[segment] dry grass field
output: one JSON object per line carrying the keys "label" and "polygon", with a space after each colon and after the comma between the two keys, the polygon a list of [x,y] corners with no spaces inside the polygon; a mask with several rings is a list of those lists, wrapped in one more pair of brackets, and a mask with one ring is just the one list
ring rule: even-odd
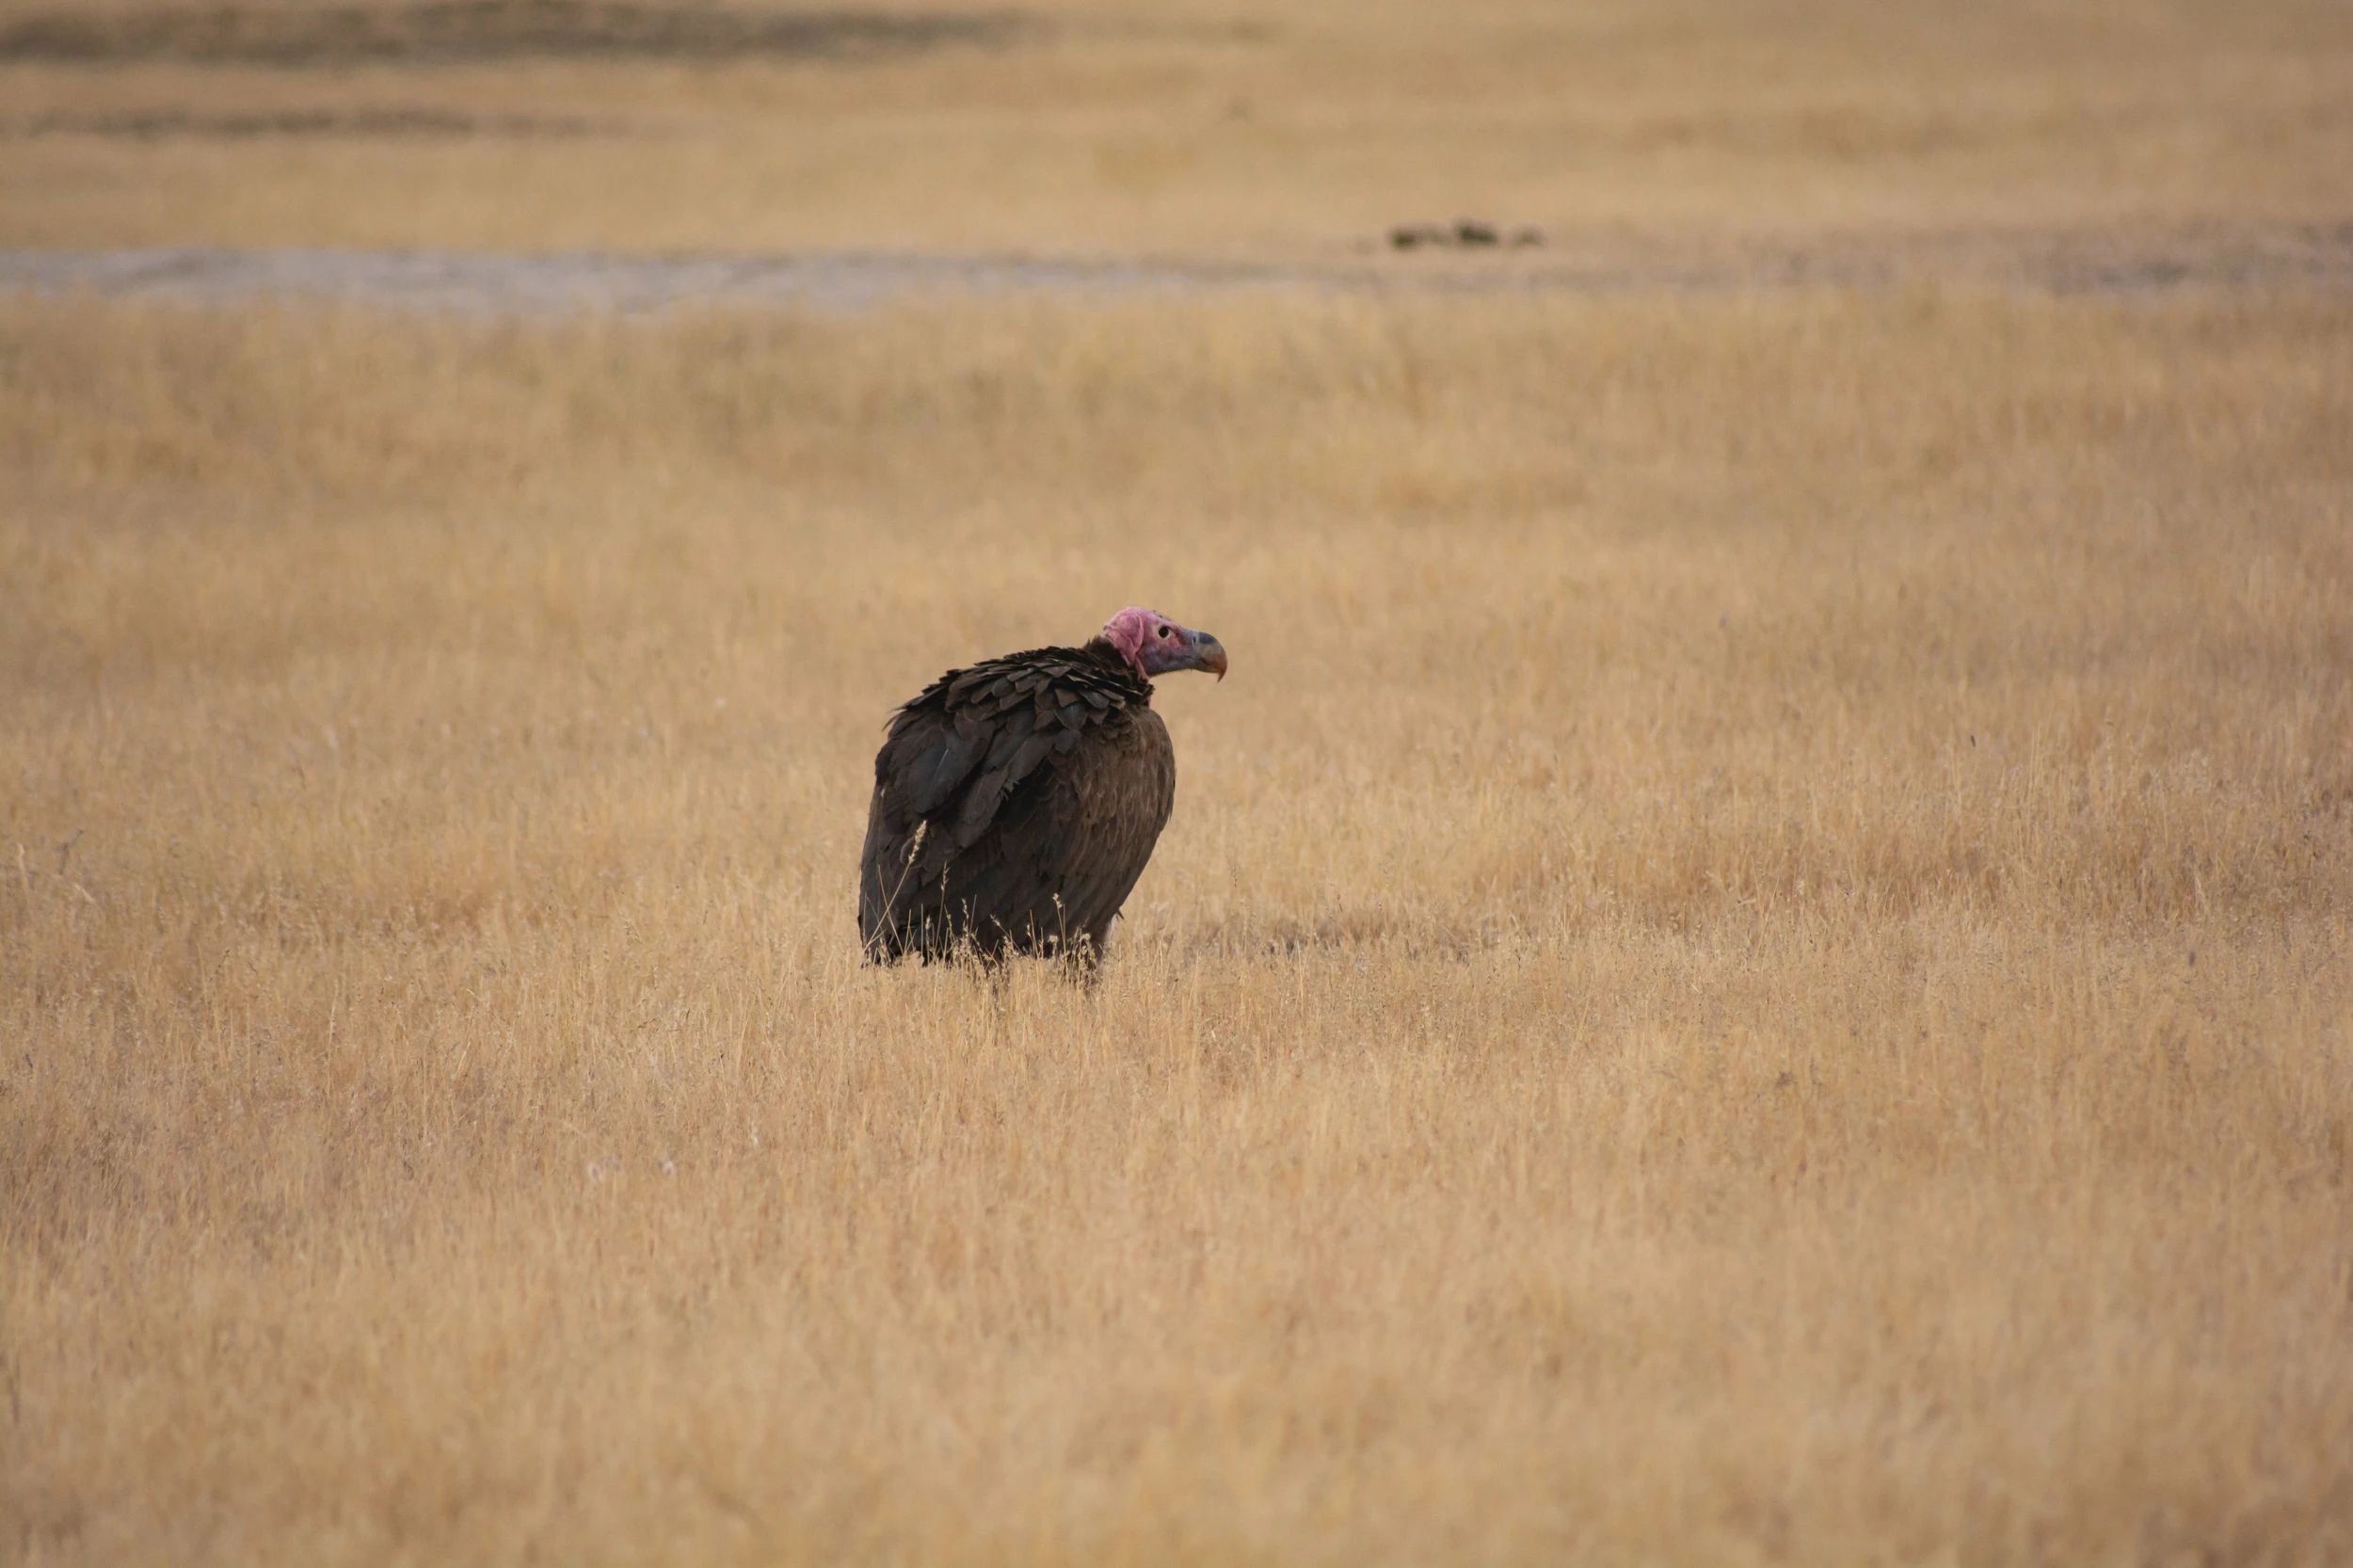
{"label": "dry grass field", "polygon": [[[939,296],[867,312],[538,319],[0,297],[0,1562],[2283,1564],[2353,1560],[2353,292],[2051,299],[1946,281],[1888,290],[1477,296],[1292,288],[1104,300]],[[1308,260],[1356,255],[1391,222],[1470,214],[1646,255],[2056,232],[2243,234],[2353,220],[2353,27],[2328,3],[1946,8],[1775,3],[963,7],[931,34],[698,54],[698,29],[772,26],[749,5],[600,10],[634,45],[533,52],[498,41],[563,5],[0,0],[0,247],[882,248]],[[858,966],[853,887],[886,712],[952,663],[1085,633],[1129,601],[1218,632],[1233,677],[1163,681],[1179,801],[1100,979]]]}
{"label": "dry grass field", "polygon": [[[2353,1553],[2353,314],[2344,299],[2123,307],[1920,295],[1675,302],[1234,300],[550,326],[29,304],[0,312],[0,849],[1,1549],[19,1561],[2322,1561]],[[1235,678],[1164,681],[1180,803],[1101,984],[856,965],[851,880],[885,709],[952,661],[1064,636],[1140,598],[1219,631]]]}

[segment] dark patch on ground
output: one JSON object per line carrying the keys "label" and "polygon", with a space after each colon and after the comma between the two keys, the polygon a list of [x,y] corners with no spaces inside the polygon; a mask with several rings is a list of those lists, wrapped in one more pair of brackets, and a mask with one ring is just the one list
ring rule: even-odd
{"label": "dark patch on ground", "polygon": [[1480,220],[1465,218],[1449,225],[1425,223],[1398,225],[1389,231],[1389,243],[1394,249],[1406,250],[1428,247],[1465,248],[1530,248],[1545,244],[1544,231],[1531,227],[1509,229]]}
{"label": "dark patch on ground", "polygon": [[152,60],[298,66],[499,61],[530,56],[599,56],[718,60],[748,56],[832,59],[913,54],[942,47],[1003,46],[1034,33],[1039,24],[1010,13],[971,14],[724,8],[707,6],[634,4],[625,0],[421,0],[417,3],[285,8],[232,7],[111,13],[62,9],[0,23],[0,60],[90,63]]}
{"label": "dark patch on ground", "polygon": [[429,138],[573,136],[619,134],[628,128],[622,123],[572,117],[479,115],[425,108],[395,107],[356,110],[305,109],[244,113],[204,113],[179,108],[89,114],[52,113],[18,121],[0,121],[0,136],[31,137],[72,134],[152,141],[180,136],[216,139],[244,139],[277,136],[416,137]]}

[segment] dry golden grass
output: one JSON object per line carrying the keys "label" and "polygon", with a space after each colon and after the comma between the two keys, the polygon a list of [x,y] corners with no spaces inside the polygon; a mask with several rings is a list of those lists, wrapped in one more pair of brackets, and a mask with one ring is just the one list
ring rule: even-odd
{"label": "dry golden grass", "polygon": [[[930,248],[1099,254],[1335,258],[1399,222],[1476,216],[1548,227],[1561,239],[1636,235],[1679,245],[1968,228],[2105,229],[2345,222],[2353,146],[2353,27],[2340,0],[2162,0],[2126,5],[1888,6],[1866,0],[1616,0],[1572,6],[1531,0],[1238,7],[1212,1],[1046,0],[1011,8],[1035,24],[1010,44],[830,59],[442,58],[427,64],[1,60],[0,246],[224,245],[622,250]],[[482,123],[484,135],[23,135],[32,125],[225,124],[335,115],[379,125]],[[0,24],[85,8],[92,0],[5,0]],[[112,0],[113,11],[204,15],[217,8],[189,0]],[[396,29],[404,0],[335,0],[385,14]]]}
{"label": "dry golden grass", "polygon": [[[1296,297],[526,328],[331,314],[205,315],[16,304],[0,328],[0,1554],[19,1561],[2317,1561],[2353,1555],[2353,306],[2285,299],[2139,309],[1920,294],[1870,300],[1345,303]],[[851,881],[883,712],[952,661],[1082,632],[1134,599],[1219,631],[1236,678],[1164,683],[1181,795],[1101,986],[856,964]]]}

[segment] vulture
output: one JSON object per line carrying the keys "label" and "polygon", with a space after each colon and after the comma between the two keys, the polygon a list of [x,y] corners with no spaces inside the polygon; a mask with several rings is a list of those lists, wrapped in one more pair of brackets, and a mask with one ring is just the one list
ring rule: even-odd
{"label": "vulture", "polygon": [[1138,606],[1119,611],[1084,647],[1042,647],[949,671],[895,712],[878,754],[860,874],[858,925],[867,959],[887,964],[912,953],[926,962],[967,951],[987,962],[1020,953],[1062,957],[1090,968],[1099,964],[1113,918],[1139,878],[1173,808],[1175,758],[1167,728],[1150,707],[1154,678],[1183,669],[1226,674],[1227,656],[1216,638]]}

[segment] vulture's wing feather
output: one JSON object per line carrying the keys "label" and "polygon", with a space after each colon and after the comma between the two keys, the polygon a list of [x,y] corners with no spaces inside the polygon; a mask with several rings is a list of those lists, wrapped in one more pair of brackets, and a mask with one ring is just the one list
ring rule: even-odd
{"label": "vulture's wing feather", "polygon": [[907,776],[917,786],[909,805],[918,815],[934,810],[961,786],[989,748],[990,736],[969,713],[958,713],[951,724],[937,726],[938,739],[915,758]]}
{"label": "vulture's wing feather", "polygon": [[1174,807],[1175,755],[1163,722],[1149,707],[1128,709],[1126,723],[1106,726],[1099,744],[1078,748],[1048,798],[1048,839],[1060,849],[1045,856],[1060,885],[1061,907],[1072,931],[1086,934],[1099,952],[1108,936],[1112,922],[1144,872]]}
{"label": "vulture's wing feather", "polygon": [[952,908],[968,906],[977,924],[995,927],[1004,941],[1024,952],[1045,942],[1066,949],[1084,937],[1100,951],[1112,921],[1144,871],[1174,803],[1174,753],[1160,717],[1147,708],[1138,708],[1042,775],[1042,788],[1015,790],[999,811],[992,830],[949,865],[942,894]]}

